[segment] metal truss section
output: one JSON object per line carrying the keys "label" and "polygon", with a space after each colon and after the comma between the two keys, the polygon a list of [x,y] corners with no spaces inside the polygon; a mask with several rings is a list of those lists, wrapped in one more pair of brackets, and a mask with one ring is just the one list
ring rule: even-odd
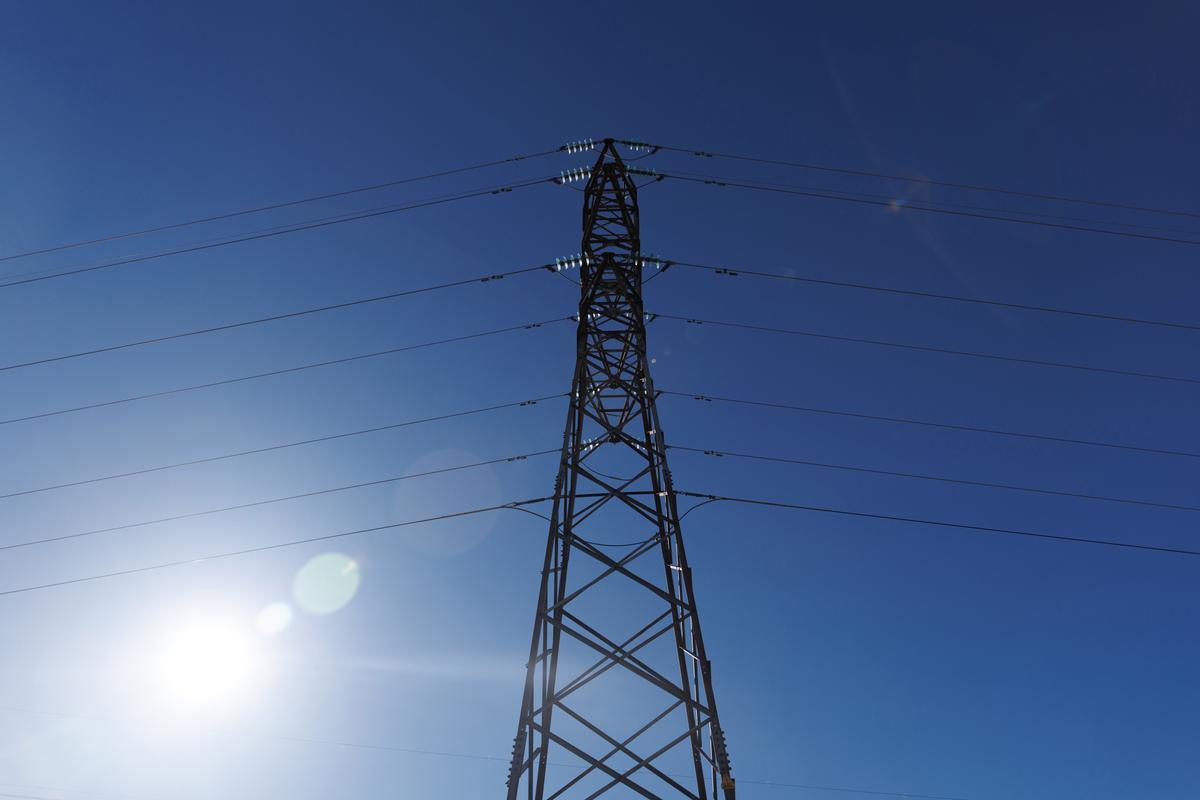
{"label": "metal truss section", "polygon": [[578,259],[581,287],[575,368],[523,696],[508,783],[507,800],[590,800],[599,796],[735,800],[735,789],[713,692],[710,663],[706,655],[652,383],[648,368],[637,189],[611,138],[604,141],[584,191],[582,254]]}

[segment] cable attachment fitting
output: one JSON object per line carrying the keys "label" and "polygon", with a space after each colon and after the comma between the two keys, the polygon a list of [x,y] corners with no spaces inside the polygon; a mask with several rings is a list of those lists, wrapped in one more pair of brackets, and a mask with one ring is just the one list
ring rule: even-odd
{"label": "cable attachment fitting", "polygon": [[629,139],[616,140],[621,144],[627,147],[634,152],[645,152],[649,154],[657,153],[661,148],[660,146],[641,141]]}
{"label": "cable attachment fitting", "polygon": [[665,269],[665,262],[655,254],[650,253],[639,255],[637,259],[638,265],[644,268],[652,268],[656,270],[661,270]]}
{"label": "cable attachment fitting", "polygon": [[638,175],[650,177],[657,179],[662,179],[663,176],[654,169],[634,166],[626,166],[626,172],[631,175]]}
{"label": "cable attachment fitting", "polygon": [[560,151],[572,154],[595,149],[596,144],[595,140],[591,138],[587,138],[581,140],[569,142],[560,147]]}
{"label": "cable attachment fitting", "polygon": [[592,257],[588,254],[577,254],[567,257],[555,258],[555,264],[554,271],[561,271],[580,268],[591,265],[592,261]]}
{"label": "cable attachment fitting", "polygon": [[592,172],[591,167],[580,167],[560,171],[560,177],[554,179],[554,182],[562,185],[590,179]]}

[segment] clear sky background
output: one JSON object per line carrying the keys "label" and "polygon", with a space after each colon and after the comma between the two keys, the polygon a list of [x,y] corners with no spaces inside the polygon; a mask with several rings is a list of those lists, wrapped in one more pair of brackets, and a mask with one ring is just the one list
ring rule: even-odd
{"label": "clear sky background", "polygon": [[[1197,211],[1197,9],[1182,1],[1133,4],[525,5],[6,3],[0,36],[0,255],[558,147],[570,139],[607,136]],[[984,800],[1181,800],[1200,796],[1199,558],[720,504],[689,515],[685,527],[724,725],[744,800],[870,796],[756,784],[755,780]],[[0,792],[78,800],[99,794],[178,800],[500,797],[515,723],[546,529],[536,518],[509,512],[0,597]],[[578,251],[580,194],[551,185],[0,290],[0,362],[7,364],[542,263]],[[1198,324],[1197,247],[1067,232],[665,181],[642,192],[643,247],[669,258]],[[574,355],[568,324],[0,427],[0,494],[567,391]],[[1198,452],[1198,386],[658,321],[648,330],[659,388]],[[266,325],[0,373],[0,418],[10,418],[571,314],[578,289],[546,272]],[[0,545],[556,447],[566,406],[547,403],[102,483],[0,499]],[[660,404],[669,443],[1197,506],[1200,460],[666,398]],[[926,345],[1200,378],[1197,333],[677,270],[646,288],[650,310]],[[543,495],[552,491],[553,456],[0,553],[0,590],[15,589]],[[1196,513],[673,453],[678,488],[1191,549],[1200,547]],[[0,263],[2,277],[71,268],[283,224],[552,174],[589,163],[587,154],[551,158],[149,237]],[[1175,228],[1200,240],[1200,221],[660,154],[642,164],[816,187]],[[199,617],[249,630],[257,668],[241,690],[201,708],[164,693],[153,665],[176,630]],[[362,585],[340,611],[296,616],[274,636],[252,632],[257,614],[271,602],[295,603],[293,579],[311,558],[330,551],[356,559]]]}

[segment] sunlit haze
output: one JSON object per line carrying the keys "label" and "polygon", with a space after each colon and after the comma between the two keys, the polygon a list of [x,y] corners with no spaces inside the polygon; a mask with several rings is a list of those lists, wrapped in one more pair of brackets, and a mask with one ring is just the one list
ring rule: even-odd
{"label": "sunlit haze", "polygon": [[57,0],[3,3],[0,37],[0,800],[98,800],[1200,800],[1200,266],[1200,3],[449,3]]}

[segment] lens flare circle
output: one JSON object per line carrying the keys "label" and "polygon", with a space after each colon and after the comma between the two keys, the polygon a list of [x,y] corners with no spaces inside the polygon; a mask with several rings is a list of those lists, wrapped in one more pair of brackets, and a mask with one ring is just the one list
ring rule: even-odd
{"label": "lens flare circle", "polygon": [[289,626],[293,616],[293,610],[289,604],[282,602],[274,602],[265,606],[257,615],[255,621],[256,627],[260,633],[270,636],[280,633]]}
{"label": "lens flare circle", "polygon": [[299,571],[293,582],[293,596],[298,606],[309,613],[320,615],[330,614],[346,606],[355,597],[361,582],[361,572],[358,561],[343,553],[331,552],[312,557]]}

